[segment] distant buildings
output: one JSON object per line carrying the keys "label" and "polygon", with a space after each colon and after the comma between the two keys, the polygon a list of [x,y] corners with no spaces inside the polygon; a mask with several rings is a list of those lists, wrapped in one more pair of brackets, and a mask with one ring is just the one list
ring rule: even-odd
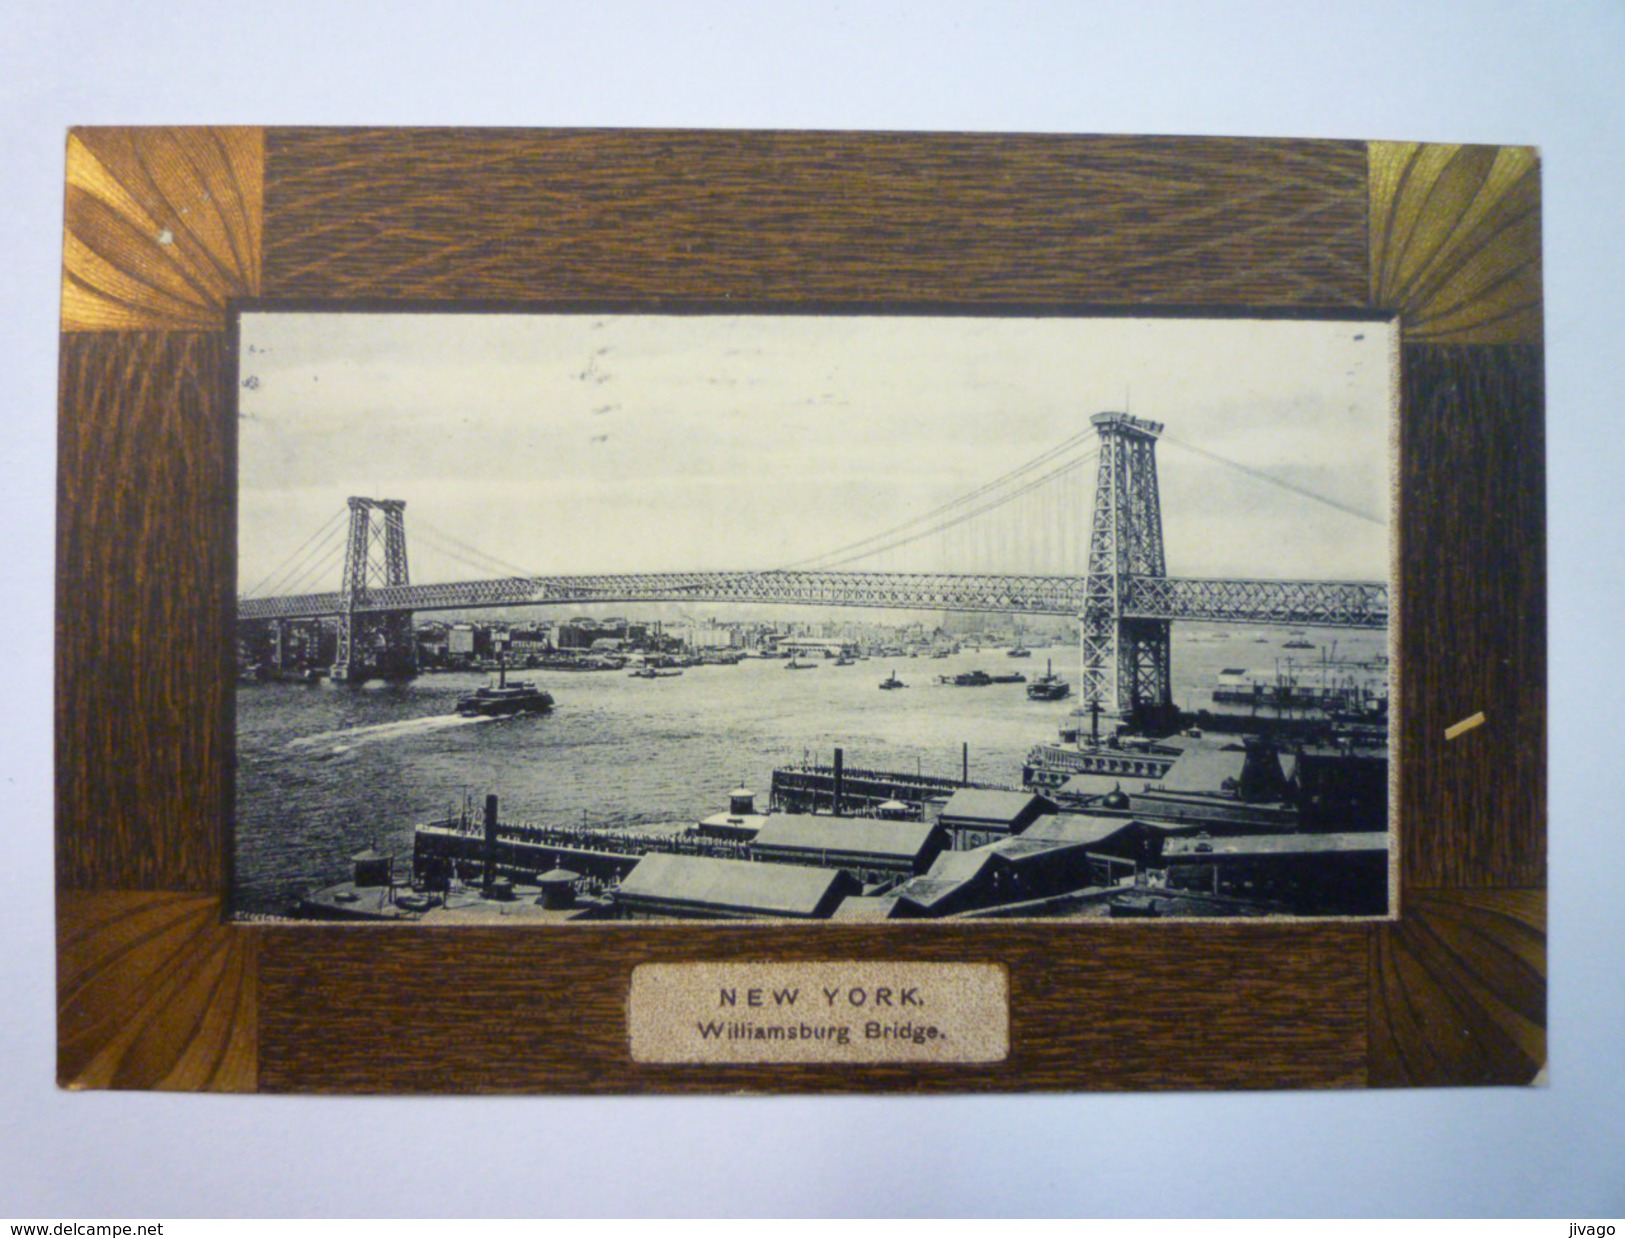
{"label": "distant buildings", "polygon": [[[502,620],[419,617],[414,625],[419,670],[472,669],[492,664],[500,655],[515,667],[534,666],[555,655],[585,655],[595,650],[621,653],[710,654],[729,652],[832,657],[866,654],[896,656],[946,643],[945,630],[918,622],[885,624],[846,620],[769,622],[708,618],[667,621],[609,616],[578,615],[554,620],[513,623]],[[250,624],[238,634],[237,667],[244,678],[293,670],[325,673],[334,661],[337,641],[336,621],[330,618]]]}

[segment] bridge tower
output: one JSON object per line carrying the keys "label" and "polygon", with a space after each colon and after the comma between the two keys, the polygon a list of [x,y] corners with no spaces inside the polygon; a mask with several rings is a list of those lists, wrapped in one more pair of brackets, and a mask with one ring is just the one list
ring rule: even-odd
{"label": "bridge tower", "polygon": [[1099,465],[1091,528],[1083,613],[1080,617],[1083,649],[1082,704],[1129,720],[1150,731],[1173,727],[1177,722],[1170,677],[1170,622],[1124,616],[1133,578],[1167,576],[1154,445],[1164,426],[1123,413],[1101,412],[1090,418],[1100,437]]}
{"label": "bridge tower", "polygon": [[411,610],[366,609],[372,589],[409,585],[403,501],[349,497],[349,525],[341,590],[337,650],[330,677],[335,681],[361,682],[369,678],[404,679],[416,676],[416,644]]}

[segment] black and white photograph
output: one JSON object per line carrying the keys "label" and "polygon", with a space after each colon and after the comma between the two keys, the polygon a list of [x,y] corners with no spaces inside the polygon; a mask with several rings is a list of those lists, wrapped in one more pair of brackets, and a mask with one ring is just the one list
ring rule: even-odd
{"label": "black and white photograph", "polygon": [[1395,907],[1389,733],[1400,700],[1390,669],[1396,338],[1391,318],[1300,319],[747,312],[299,313],[260,309],[239,316],[234,911],[240,919],[544,925],[727,918],[839,922],[1389,916]]}
{"label": "black and white photograph", "polygon": [[0,1194],[14,1228],[200,1233],[254,1217],[358,1226],[583,1218],[1095,1219],[1104,1223],[1489,1218],[1574,1238],[1625,1213],[1623,869],[1615,632],[1625,537],[1620,201],[1625,201],[1625,4],[1045,4],[594,2],[239,6],[12,0],[0,17],[0,133],[6,158],[8,674]]}

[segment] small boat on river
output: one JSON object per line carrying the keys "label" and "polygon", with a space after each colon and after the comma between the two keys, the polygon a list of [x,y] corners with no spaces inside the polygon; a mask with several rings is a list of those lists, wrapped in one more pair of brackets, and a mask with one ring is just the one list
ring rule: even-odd
{"label": "small boat on river", "polygon": [[1013,683],[1026,683],[1026,677],[1019,672],[997,675],[990,675],[984,671],[977,669],[953,675],[938,675],[938,682],[945,685],[964,687],[975,687]]}
{"label": "small boat on river", "polygon": [[1027,694],[1030,699],[1044,701],[1055,701],[1064,699],[1070,695],[1070,684],[1063,678],[1053,673],[1052,661],[1047,661],[1045,674],[1032,680],[1027,687]]}
{"label": "small boat on river", "polygon": [[480,688],[475,692],[458,700],[455,711],[462,716],[495,717],[527,713],[544,713],[550,711],[554,703],[552,696],[529,680],[517,680],[510,684],[506,679],[505,666],[499,666],[497,684]]}

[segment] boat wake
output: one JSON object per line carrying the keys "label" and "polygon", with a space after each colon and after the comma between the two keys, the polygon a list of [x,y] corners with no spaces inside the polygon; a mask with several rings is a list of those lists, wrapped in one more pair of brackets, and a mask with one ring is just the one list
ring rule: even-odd
{"label": "boat wake", "polygon": [[332,749],[334,753],[345,751],[359,744],[380,742],[428,734],[459,727],[481,724],[496,720],[491,718],[453,714],[432,716],[325,732],[292,740],[286,745],[289,751],[305,750],[338,741],[345,741],[342,745]]}

